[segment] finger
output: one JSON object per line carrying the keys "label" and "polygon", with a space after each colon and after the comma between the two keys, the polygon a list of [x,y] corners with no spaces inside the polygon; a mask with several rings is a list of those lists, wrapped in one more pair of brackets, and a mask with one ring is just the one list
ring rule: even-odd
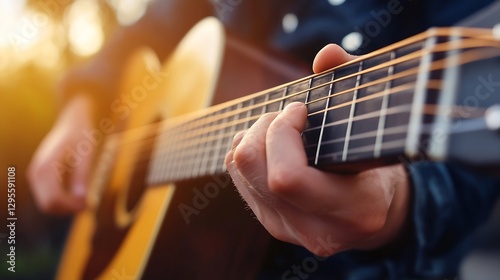
{"label": "finger", "polygon": [[239,172],[249,184],[249,187],[254,187],[256,191],[263,195],[263,188],[267,183],[267,170],[265,144],[266,140],[266,133],[270,124],[276,117],[278,113],[268,113],[259,118],[255,124],[247,131],[239,144],[234,150],[233,160]]}
{"label": "finger", "polygon": [[323,205],[319,202],[324,200],[325,197],[338,197],[338,191],[332,186],[332,182],[337,182],[340,186],[344,183],[339,177],[332,174],[325,173],[308,166],[307,159],[302,140],[301,133],[305,125],[307,114],[305,105],[300,103],[291,103],[285,109],[272,123],[269,128],[267,135],[266,150],[268,179],[268,183],[270,191],[285,199],[294,205],[308,212],[315,211],[321,212],[327,205]]}
{"label": "finger", "polygon": [[55,214],[69,214],[81,210],[81,199],[75,199],[73,195],[67,192],[63,187],[62,182],[56,173],[55,166],[47,163],[44,168],[31,169],[29,179],[37,206],[45,212]]}
{"label": "finger", "polygon": [[313,65],[313,71],[316,73],[322,72],[356,58],[356,56],[351,55],[346,52],[339,46],[335,44],[329,44],[319,51],[314,60]]}
{"label": "finger", "polygon": [[45,192],[39,192],[38,194],[41,205],[40,205],[43,210],[48,213],[61,215],[66,214],[74,213],[83,209],[83,199],[79,197],[76,197],[65,189],[61,187],[58,179],[54,176],[48,176],[42,179],[38,185]]}
{"label": "finger", "polygon": [[65,162],[66,150],[60,147],[61,137],[67,137],[57,129],[47,135],[35,153],[28,169],[28,179],[37,204],[44,212],[56,214],[72,213],[81,209],[81,204],[80,200],[74,198],[68,194],[64,186],[65,178],[72,175],[74,168]]}
{"label": "finger", "polygon": [[237,147],[243,138],[246,133],[246,130],[238,132],[238,133],[234,136],[231,148],[233,150]]}

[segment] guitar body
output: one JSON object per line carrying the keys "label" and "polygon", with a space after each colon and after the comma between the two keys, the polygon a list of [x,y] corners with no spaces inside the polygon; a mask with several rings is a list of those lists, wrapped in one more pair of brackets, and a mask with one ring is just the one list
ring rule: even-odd
{"label": "guitar body", "polygon": [[[57,279],[253,279],[260,268],[270,237],[246,208],[229,178],[225,174],[174,184],[147,187],[145,180],[148,173],[148,162],[155,138],[151,137],[164,120],[190,113],[221,102],[274,86],[303,76],[308,73],[303,68],[268,59],[261,54],[236,41],[226,40],[220,23],[213,19],[206,19],[197,25],[185,38],[163,68],[149,50],[140,50],[130,59],[120,92],[130,100],[121,107],[114,107],[113,125],[117,127],[118,132],[107,136],[100,155],[97,159],[89,197],[90,207],[75,218],[67,241],[58,273]],[[138,139],[150,139],[145,143]],[[218,80],[219,72],[223,80]]]}

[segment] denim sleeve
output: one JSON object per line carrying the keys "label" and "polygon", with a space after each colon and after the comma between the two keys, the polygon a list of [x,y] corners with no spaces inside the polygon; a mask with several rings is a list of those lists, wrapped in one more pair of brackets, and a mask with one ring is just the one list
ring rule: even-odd
{"label": "denim sleeve", "polygon": [[487,175],[471,171],[458,165],[437,163],[420,163],[412,165],[409,169],[412,180],[413,201],[410,224],[408,234],[407,256],[409,265],[408,270],[419,276],[429,277],[455,274],[458,266],[465,254],[471,250],[474,245],[474,233],[488,218],[500,193],[500,180]]}

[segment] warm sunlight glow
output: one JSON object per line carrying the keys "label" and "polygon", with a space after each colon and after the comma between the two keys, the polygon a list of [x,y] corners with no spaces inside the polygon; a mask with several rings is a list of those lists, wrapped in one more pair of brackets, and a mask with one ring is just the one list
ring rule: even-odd
{"label": "warm sunlight glow", "polygon": [[67,14],[67,19],[69,26],[69,42],[71,47],[75,54],[82,56],[88,56],[93,54],[101,48],[104,40],[104,35],[101,26],[101,20],[99,16],[99,7],[96,1],[92,0],[77,0],[71,7]]}
{"label": "warm sunlight glow", "polygon": [[109,4],[115,9],[117,17],[119,24],[124,25],[130,25],[134,23],[143,16],[146,10],[148,4],[152,0],[108,0]]}
{"label": "warm sunlight glow", "polygon": [[0,0],[0,48],[9,46],[12,39],[13,35],[20,31],[19,28],[20,18],[23,12],[25,1]]}

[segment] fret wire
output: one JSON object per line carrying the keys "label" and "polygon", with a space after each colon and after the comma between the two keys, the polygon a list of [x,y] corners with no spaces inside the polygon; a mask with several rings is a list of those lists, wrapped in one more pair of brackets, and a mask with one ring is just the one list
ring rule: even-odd
{"label": "fret wire", "polygon": [[[181,178],[181,174],[183,171],[182,167],[184,163],[184,160],[183,160],[185,149],[181,149],[180,147],[177,147],[176,151],[177,157],[173,162],[174,162],[173,167],[174,165],[173,172],[175,178]],[[178,134],[187,136],[190,132],[189,130],[185,129],[185,126],[181,126],[181,131],[178,132]]]}
{"label": "fret wire", "polygon": [[448,115],[448,108],[452,106],[455,100],[457,89],[457,80],[459,68],[458,69],[459,63],[457,56],[458,50],[461,46],[459,39],[460,37],[460,30],[456,28],[453,28],[448,43],[456,47],[446,53],[446,65],[444,72],[443,86],[439,95],[437,114],[434,123],[434,129],[432,134],[431,132],[431,139],[429,147],[428,154],[437,159],[445,159],[447,152],[448,138],[447,134],[449,133],[451,120]]}
{"label": "fret wire", "polygon": [[[183,156],[187,158],[183,160],[182,168],[180,168],[186,172],[187,172],[186,176],[191,175],[193,171],[195,168],[194,167],[196,163],[196,159],[193,154],[194,153],[188,153],[186,156],[186,151],[183,151]],[[188,132],[187,137],[191,137],[194,133],[197,121],[192,121],[187,129]]]}
{"label": "fret wire", "polygon": [[[236,130],[236,126],[232,125],[230,127],[230,135],[234,135],[238,132],[234,130]],[[226,150],[228,153],[230,149],[231,150],[232,145],[232,141],[228,141],[226,149]],[[237,106],[236,110],[242,109],[241,108],[242,104],[240,103],[238,103]],[[226,168],[224,162],[224,160],[222,164],[223,166],[223,167],[224,172]],[[233,114],[232,118],[234,119],[236,118]],[[264,106],[263,108],[265,108]],[[266,97],[267,99],[267,96]]]}
{"label": "fret wire", "polygon": [[[199,157],[198,152],[198,145],[200,145],[200,143],[195,143],[193,148],[189,150],[188,157],[189,166],[191,166],[188,171],[189,176],[194,177],[197,171],[196,165],[197,165]],[[196,131],[195,127],[199,126],[198,125],[197,123],[201,120],[197,119],[193,121],[193,128],[190,129],[191,133],[188,137],[194,137],[195,131]]]}
{"label": "fret wire", "polygon": [[[410,112],[411,106],[412,105],[400,105],[393,107],[389,108],[386,112],[387,115],[392,115],[402,113]],[[354,122],[367,119],[372,118],[379,116],[379,112],[370,112],[372,113],[368,113],[361,115],[356,116],[351,120]],[[329,123],[317,128],[318,129],[337,126],[347,123],[350,119],[345,119],[341,120]],[[342,137],[340,138],[336,138],[339,139],[346,139],[346,137]],[[322,141],[322,143],[326,143],[326,141]]]}
{"label": "fret wire", "polygon": [[[173,122],[173,120],[169,119],[171,120],[166,120],[164,121],[165,127],[164,129],[168,129],[168,126],[172,124]],[[462,44],[462,49],[463,49],[467,48],[465,46],[469,47],[473,47],[472,45],[468,45],[465,43]],[[304,91],[300,91],[293,95],[290,95],[290,98],[291,97],[298,94],[304,93]],[[475,45],[481,46],[485,45],[483,44],[477,44]],[[316,87],[317,88],[324,86],[325,85],[320,85]],[[215,110],[214,108],[217,108],[217,106],[215,106],[210,109]],[[321,101],[319,100],[312,100],[314,101],[310,101],[310,102]],[[379,81],[381,82],[385,82],[388,80],[382,80],[384,81]],[[311,88],[307,90],[311,90],[315,89],[315,88]],[[406,74],[410,75],[413,73],[408,73]],[[483,57],[486,58],[490,56],[488,56]],[[366,69],[362,71],[366,71],[368,69]],[[145,125],[143,128],[147,128]],[[270,93],[268,92],[263,92],[266,93]],[[231,112],[234,113],[238,113],[236,112]],[[316,76],[320,74],[315,75]],[[374,68],[376,67],[371,67]],[[356,89],[351,89],[354,90]],[[156,125],[158,124],[153,124]],[[437,44],[436,46],[438,46]],[[435,47],[434,49],[436,49]],[[436,52],[435,50],[434,52]],[[405,55],[404,57],[406,57]],[[378,66],[377,68],[379,68]],[[376,68],[375,70],[377,70]],[[397,78],[399,78],[398,76]],[[301,81],[300,79],[299,81]],[[334,80],[333,82],[335,82]],[[265,103],[264,105],[266,105]],[[257,107],[259,107],[258,105]],[[207,119],[209,119],[208,117]]]}
{"label": "fret wire", "polygon": [[[382,143],[382,149],[390,149],[399,148],[403,149],[405,144],[405,139],[400,139],[402,140],[395,140],[387,142]],[[367,152],[372,152],[374,148],[374,144],[370,145],[368,145],[348,150],[351,154]],[[343,151],[339,152],[330,153],[322,155],[321,154],[321,158],[336,158],[344,153]]]}
{"label": "fret wire", "polygon": [[174,176],[174,163],[177,156],[176,152],[177,152],[176,146],[179,141],[177,141],[180,137],[181,135],[177,133],[176,134],[174,129],[169,137],[168,137],[169,132],[164,135],[169,139],[165,142],[169,142],[168,140],[172,139],[172,141],[170,145],[169,146],[169,150],[167,154],[164,158],[162,162],[162,167],[166,168],[166,175],[171,178]]}
{"label": "fret wire", "polygon": [[[210,170],[211,174],[214,174],[217,168],[217,158],[214,156],[212,160],[211,166]],[[219,154],[216,152],[219,151],[220,153],[222,142],[223,137],[218,137],[216,144],[216,148],[214,152],[215,154]],[[219,134],[223,135],[223,128],[222,130],[218,130]],[[225,112],[229,109],[228,108],[226,108],[220,112]],[[223,118],[221,121],[223,122]],[[219,122],[220,124],[220,121]]]}
{"label": "fret wire", "polygon": [[[362,89],[371,86],[376,85],[380,83],[398,79],[410,76],[419,73],[418,69],[411,69],[399,73],[394,75],[390,78],[385,78],[373,81],[364,85],[337,93],[333,94],[331,97],[337,96],[343,94],[356,90]],[[436,70],[444,68],[444,60],[433,61],[433,67],[428,70]],[[330,96],[325,97],[321,98],[309,102],[308,104],[329,98]],[[325,111],[321,110],[309,114],[309,116],[315,114],[322,113]],[[312,87],[311,90],[321,87],[319,86],[315,87]],[[326,83],[322,85],[331,84],[331,82]],[[275,98],[271,101],[274,102]],[[305,91],[300,91],[303,93]]]}
{"label": "fret wire", "polygon": [[[192,172],[190,171],[194,169],[194,167],[196,160],[192,155],[190,158],[190,153],[186,154],[186,149],[182,149],[181,164],[178,164],[180,167],[181,172],[185,174],[182,174],[183,177],[187,177],[187,172]],[[192,136],[195,132],[196,124],[196,122],[191,122],[191,126],[190,124],[186,129],[187,133],[186,132],[187,137],[188,137]]]}
{"label": "fret wire", "polygon": [[[191,142],[199,143],[199,141],[208,141],[212,139],[211,137],[195,137],[200,135],[199,133],[194,135],[194,136],[190,138],[186,137],[182,138],[180,142],[184,145],[176,147],[180,148],[184,148],[189,145],[190,148],[192,146]],[[408,89],[413,88],[414,83],[410,83],[408,84],[404,84],[400,86],[391,89],[387,94],[395,94]],[[372,94],[372,95],[357,99],[356,102],[361,102],[376,98],[383,96],[384,91],[380,91],[382,92]],[[352,101],[341,104],[331,107],[326,111],[324,110],[321,110],[326,113],[342,107],[348,106]],[[323,123],[322,126],[310,128],[303,131],[306,132],[319,128],[323,127],[327,127],[330,125],[327,123]],[[243,121],[240,121],[239,124],[243,123]],[[378,111],[374,111],[374,112],[378,114]],[[347,118],[342,121],[347,121]],[[257,119],[260,116],[256,116]],[[235,125],[230,125],[233,126]]]}
{"label": "fret wire", "polygon": [[[384,133],[386,133],[383,135],[394,135],[404,133],[406,133],[408,126],[409,125],[402,125],[398,126],[392,127],[385,129]],[[361,133],[354,135],[351,136],[351,140],[361,140],[369,138],[374,137],[377,135],[378,130],[375,130],[367,132]],[[322,145],[338,143],[344,142],[345,141],[345,137],[339,137],[337,138],[336,138],[325,141],[322,142]],[[313,146],[313,144],[312,144],[308,146]]]}
{"label": "fret wire", "polygon": [[[435,34],[449,34],[444,28],[434,28],[400,42],[373,52],[369,54],[361,56],[358,58],[321,73],[316,74],[285,84],[284,86],[300,83],[307,79],[321,75],[333,70],[341,68],[358,62],[361,60],[366,60],[386,52],[424,40],[428,37],[431,31]],[[465,31],[464,38],[468,35],[471,38],[463,39],[462,48],[467,48],[491,46],[496,47],[498,41],[491,37],[482,37],[475,33],[483,32],[483,34],[492,35],[482,29],[474,30],[467,28],[461,28]],[[279,86],[272,89],[267,90],[245,97],[238,99],[241,100],[245,100],[253,98],[258,94],[262,95],[268,93],[273,90],[283,86]],[[435,50],[440,52],[449,50],[449,46],[445,44],[437,44]],[[373,67],[372,71],[378,70],[378,69],[390,66],[391,65],[378,65],[377,67]],[[416,53],[417,57],[408,58],[410,59],[419,58],[420,53]],[[206,109],[210,109],[217,110],[219,106],[213,106],[215,107]],[[364,69],[368,71],[370,69]]]}
{"label": "fret wire", "polygon": [[[411,108],[410,104],[406,105],[401,105],[394,107],[390,107],[387,111],[388,115],[392,115],[406,112],[410,112]],[[379,113],[375,111],[373,112],[367,113],[363,115],[359,115],[354,117],[353,121],[363,120],[372,117],[376,117]],[[344,119],[344,120],[333,122],[325,125],[325,127],[338,125],[347,122],[348,119]],[[436,106],[427,105],[428,109],[424,110],[426,114],[433,114]],[[227,133],[222,136],[228,138],[232,137],[232,134]],[[461,116],[459,112],[464,109],[457,109],[456,111],[458,112],[456,116],[459,117]],[[135,142],[136,145],[140,145],[143,143]],[[198,143],[193,143],[190,147],[197,144]],[[482,117],[480,113],[477,117]],[[192,154],[194,149],[190,149]],[[430,131],[429,129],[425,131]],[[320,127],[315,128],[319,129]],[[211,140],[215,138],[211,138]],[[423,127],[426,128],[426,126]],[[200,140],[203,141],[205,140]]]}
{"label": "fret wire", "polygon": [[[287,97],[288,91],[288,86],[285,86],[280,103],[280,105],[278,111],[282,111],[284,106],[284,101]],[[298,94],[296,93],[295,93],[294,96]]]}
{"label": "fret wire", "polygon": [[171,134],[172,138],[167,138],[167,134],[168,135],[173,131],[165,131],[167,132],[162,132],[158,140],[158,145],[155,146],[159,148],[160,148],[160,154],[161,152],[160,159],[160,173],[159,175],[161,179],[162,177],[161,170],[165,170],[164,171],[168,176],[171,172],[170,167],[172,166],[167,164],[168,163],[169,163],[172,157],[172,149],[164,149],[164,148],[160,146],[163,145],[159,143],[167,143],[169,147],[172,145],[170,142],[171,139],[173,143],[174,142],[176,135],[172,135]]}
{"label": "fret wire", "polygon": [[[359,74],[364,74],[384,68],[389,67],[402,62],[422,57],[422,52],[428,52],[420,50],[421,51],[414,52],[396,59],[394,61],[383,63],[379,65],[365,69],[359,73],[351,74],[329,82],[330,83],[338,82],[347,78],[353,77]],[[445,43],[435,44],[432,53],[445,51],[450,49],[449,45]],[[463,42],[461,46],[462,49],[477,47],[486,45],[484,43],[478,44],[475,39],[467,45],[468,41]],[[302,94],[308,90],[313,90],[324,86],[327,84],[323,84],[309,89],[300,91],[287,97],[292,97],[296,95]],[[215,106],[210,108],[207,108],[207,110],[214,110],[219,106]],[[247,109],[253,109],[260,106],[252,106]],[[272,93],[268,91],[265,91],[259,94]],[[410,75],[418,72],[411,72],[405,74]],[[357,89],[353,88],[345,92],[348,92],[352,91]],[[295,82],[294,84],[304,80],[302,79]],[[313,102],[319,101],[322,99],[310,101]],[[383,80],[379,82],[387,82],[387,80]],[[275,99],[270,102],[274,102],[279,99]],[[235,111],[230,113],[240,113]],[[318,76],[320,74],[316,74],[314,77]],[[213,121],[208,118],[207,119],[209,121]],[[269,103],[265,104],[263,105],[268,105]],[[224,114],[222,117],[226,117]],[[367,59],[371,57],[367,57]]]}
{"label": "fret wire", "polygon": [[[351,103],[352,103],[350,111],[349,120],[347,124],[346,136],[346,140],[344,144],[344,147],[342,155],[342,161],[346,161],[347,157],[347,153],[349,144],[351,131],[352,127],[352,120],[354,116],[355,107],[358,91],[357,89],[353,92],[353,99]],[[361,77],[359,74],[356,79],[356,83],[355,88],[359,87]],[[359,66],[358,72],[362,70],[363,65],[363,61],[360,61]]]}
{"label": "fret wire", "polygon": [[[403,153],[404,143],[405,139],[400,139],[383,143],[382,150],[387,149],[401,148]],[[460,126],[460,129],[452,130],[451,133],[463,133],[469,131],[474,131],[478,129],[482,129],[486,128],[484,120],[480,120],[480,126],[479,128],[474,125],[465,128]],[[370,152],[374,149],[375,145],[367,145],[349,150],[349,154],[353,155],[357,153]],[[386,130],[388,135],[393,134],[404,133],[409,125],[403,125],[399,127],[393,127]],[[337,152],[326,154],[321,156],[321,158],[335,158],[343,152]],[[369,132],[358,135],[355,136],[361,138],[364,136],[371,137],[377,133],[375,129],[374,131]],[[430,132],[434,129],[431,124],[428,124],[423,126],[423,131]],[[222,157],[225,155],[219,154],[218,157]],[[313,159],[312,157],[307,159]],[[149,179],[148,182],[152,182]],[[396,145],[399,143],[401,145]],[[163,179],[167,180],[168,178]]]}
{"label": "fret wire", "polygon": [[[414,87],[414,83],[407,83],[409,84],[404,84],[397,87],[391,88],[389,92],[382,91],[377,93],[373,93],[372,95],[357,99],[356,102],[361,102],[380,97],[386,94],[394,94]],[[344,103],[328,108],[328,111],[322,110],[320,112],[325,112],[332,111],[336,109],[351,105],[352,101]],[[189,140],[193,139],[198,142],[200,139],[200,137],[195,137],[203,134],[202,133],[198,133],[192,136],[194,137],[186,137],[181,139],[183,143],[189,143]],[[247,120],[245,119],[231,123],[229,125],[224,127],[229,127],[236,126],[233,124],[239,124],[243,123]],[[303,131],[305,132],[313,130],[320,127],[312,127],[314,128],[309,128]],[[251,119],[256,119],[261,116],[255,116]],[[329,126],[326,123],[325,126]],[[215,129],[219,129],[218,127]],[[210,139],[212,138],[207,138]]]}
{"label": "fret wire", "polygon": [[[471,119],[479,121],[467,127],[461,127],[457,129],[452,129],[449,134],[461,133],[479,130],[480,129],[485,129],[486,125],[483,119]],[[403,139],[399,139],[390,141],[383,143],[381,149],[384,150],[390,149],[401,148],[401,156],[404,152],[405,142],[404,136]],[[387,135],[395,135],[406,132],[409,125],[403,125],[386,129]],[[371,152],[375,149],[375,145],[374,144],[368,145],[348,150],[351,155],[356,153]],[[363,135],[356,135],[357,138],[362,139],[365,137],[369,138],[375,136],[377,132],[375,129],[374,131],[363,133]],[[341,152],[336,152],[334,153],[324,154],[319,158],[336,158],[343,153]],[[432,132],[433,128],[432,124],[427,124],[423,126],[423,132]],[[308,160],[313,160],[315,157],[309,157]]]}
{"label": "fret wire", "polygon": [[[201,174],[201,161],[200,157],[204,156],[203,155],[204,147],[206,144],[206,142],[199,142],[196,148],[196,158],[199,160],[195,161],[194,173],[196,177],[197,176]],[[203,122],[202,127],[206,127],[208,124]],[[200,135],[201,134],[196,134],[196,136]],[[185,142],[185,139],[184,140]]]}
{"label": "fret wire", "polygon": [[[249,109],[246,110],[246,115],[245,119],[247,120],[244,124],[244,128],[245,130],[249,128],[250,127],[249,120],[251,120],[251,110]],[[255,104],[252,103],[254,103],[254,99],[250,99],[249,101],[249,105],[246,107],[251,107]]]}
{"label": "fret wire", "polygon": [[[214,140],[212,140],[205,141],[205,142],[203,150],[203,153],[201,161],[201,166],[200,173],[201,175],[205,175],[207,171],[208,167],[208,163],[210,159],[210,151],[211,145],[208,144]],[[206,137],[207,139],[211,139],[214,135],[217,130],[213,129],[215,130],[210,130]],[[208,124],[210,126],[211,126],[209,122]]]}
{"label": "fret wire", "polygon": [[[472,126],[473,127],[468,127],[459,129],[455,129],[451,131],[451,134],[456,133],[463,133],[467,131],[473,131],[477,129],[476,127]],[[385,130],[388,131],[388,136],[391,132],[391,130],[394,134],[398,134],[397,133],[396,129],[402,129],[402,127],[392,127]],[[423,126],[423,131],[427,132],[431,132],[433,128],[431,124],[429,124]],[[483,128],[487,127],[484,123],[484,119],[482,122]],[[168,178],[172,179],[172,177],[164,177],[163,181],[168,179]],[[435,110],[431,108],[427,111],[432,112]],[[352,154],[352,151],[355,149],[350,149],[350,153]],[[375,132],[377,131],[372,131],[373,134],[377,133]],[[147,158],[143,158],[143,160],[148,160]],[[224,156],[219,154],[219,157]],[[322,155],[321,158],[322,158],[326,156]],[[408,124],[404,126],[408,127]],[[323,142],[324,144],[328,142],[327,140],[327,142]],[[135,143],[139,145],[141,143]],[[374,147],[374,144],[370,146]],[[407,108],[410,109],[409,105]],[[310,158],[308,159],[312,159],[314,158]]]}
{"label": "fret wire", "polygon": [[[411,105],[401,105],[395,107],[389,108],[387,112],[389,114],[394,114],[404,112],[409,112]],[[183,154],[186,156],[196,155],[197,153],[196,149],[190,148],[193,147],[201,142],[196,142],[194,143],[185,143],[185,146],[180,148],[188,151]],[[372,112],[354,117],[352,121],[357,121],[365,119],[374,117],[378,115],[378,112]],[[347,122],[349,120],[347,119],[342,120],[326,124],[320,127],[329,127],[339,125]],[[212,137],[198,141],[203,141],[203,143],[208,143],[218,138],[213,136]],[[233,135],[231,132],[227,132],[227,133],[220,135],[220,137],[229,138]],[[207,147],[204,151],[211,151],[213,147]],[[193,159],[199,158],[199,155],[192,157]],[[203,172],[200,173],[203,174]],[[346,138],[341,138],[344,139]]]}
{"label": "fret wire", "polygon": [[406,143],[406,153],[411,156],[418,154],[418,143],[422,121],[422,112],[425,101],[426,86],[429,76],[432,62],[432,51],[435,47],[437,40],[435,34],[431,33],[429,37],[424,44],[424,49],[428,50],[426,55],[421,58],[417,76],[417,82],[415,87],[412,105],[413,105],[410,115],[410,121],[409,119],[410,128],[408,132]]}
{"label": "fret wire", "polygon": [[[321,143],[323,135],[326,119],[327,117],[330,100],[330,98],[327,98],[325,102],[325,107],[324,114],[322,120],[322,124],[320,128],[320,132],[318,140],[318,144],[316,150],[316,154],[314,160],[314,164],[317,165],[318,163],[319,156],[321,147]],[[328,92],[328,96],[331,96],[332,92],[333,84],[332,82],[329,86]],[[331,75],[331,79],[334,80],[335,72],[332,73],[328,75]]]}
{"label": "fret wire", "polygon": [[[177,148],[175,150],[175,155],[176,155],[174,160],[172,160],[173,166],[173,174],[174,178],[180,178],[182,172],[183,154],[185,150],[186,149],[181,149],[178,145]],[[182,128],[181,126],[181,131],[185,131],[183,132],[179,132],[176,134],[185,135],[186,135],[186,131],[184,125]],[[181,142],[180,139],[179,142]]]}
{"label": "fret wire", "polygon": [[[376,66],[365,69],[358,73],[351,74],[329,82],[325,84],[319,85],[315,87],[297,92],[292,95],[287,96],[287,98],[293,97],[297,95],[305,93],[308,90],[312,90],[323,87],[331,83],[335,83],[342,80],[353,77],[359,74],[365,74],[388,67],[393,66],[396,64],[408,61],[414,59],[421,58],[423,53],[428,52],[426,51],[420,50],[401,57],[394,60],[390,62],[383,63]],[[435,45],[433,53],[446,51],[450,49],[446,43],[443,43]],[[461,48],[463,49],[476,47],[480,46],[484,46],[484,44],[480,44],[475,41],[470,42],[470,44],[464,43],[462,43]],[[406,75],[410,75],[418,73],[418,69],[414,69],[417,71],[405,73]],[[338,94],[342,94],[348,92],[356,90],[356,88],[352,88],[350,89]],[[258,105],[249,107],[248,110],[257,108],[261,106],[260,104]],[[328,97],[323,97],[323,99],[314,100],[310,102],[315,102],[320,101]],[[379,83],[388,82],[385,79],[378,81]],[[271,93],[272,92],[265,91],[259,94]],[[281,99],[273,99],[271,103],[276,101]],[[370,84],[366,86],[371,86],[375,84]],[[269,103],[266,104],[260,103],[264,105],[269,105]],[[315,77],[319,75],[318,74],[313,76]],[[233,113],[240,113],[238,112],[230,112]],[[493,47],[497,45],[492,44]],[[401,78],[405,76],[400,77],[395,78]],[[214,108],[209,108],[215,110]],[[325,72],[325,74],[329,72]],[[211,121],[210,119],[207,120]]]}
{"label": "fret wire", "polygon": [[[378,125],[376,138],[375,145],[374,158],[380,158],[382,139],[384,134],[386,115],[387,114],[388,100],[389,98],[387,94],[392,86],[391,81],[387,81],[385,87],[384,94],[381,107],[379,121]],[[394,72],[394,66],[390,66],[388,69],[388,76],[392,76]],[[390,60],[395,60],[395,51],[390,52]]]}
{"label": "fret wire", "polygon": [[[405,112],[403,111],[409,112],[410,106],[411,105],[401,105],[396,107],[390,108],[390,109],[388,113],[392,113]],[[352,119],[352,122],[361,120],[371,118],[378,115],[378,112],[373,112],[362,115],[356,116]],[[233,135],[230,133],[226,133],[226,135],[213,136],[209,136],[205,138],[202,141],[209,143],[213,141],[215,140],[213,139],[220,139],[224,137],[230,137]],[[345,119],[343,120],[328,124],[323,124],[322,128],[323,127],[333,126],[336,125],[347,122],[350,119]],[[208,148],[204,148],[208,151],[212,151],[213,149],[212,147],[208,146]],[[217,153],[213,156],[217,159],[221,157],[221,155],[217,155]],[[185,150],[189,150],[189,147],[194,145],[190,142],[187,149]],[[190,153],[187,155],[189,158]],[[207,158],[210,160],[212,157]],[[354,137],[356,139],[360,137]],[[185,152],[183,156],[186,156]],[[197,144],[195,143],[194,143],[195,146]],[[342,138],[340,139],[344,139],[346,138]],[[181,160],[182,162],[182,157]]]}

